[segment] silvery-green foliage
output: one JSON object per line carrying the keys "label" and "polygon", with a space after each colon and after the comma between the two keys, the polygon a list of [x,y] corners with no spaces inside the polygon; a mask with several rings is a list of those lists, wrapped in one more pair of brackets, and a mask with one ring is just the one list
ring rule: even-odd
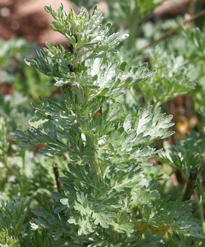
{"label": "silvery-green foliage", "polygon": [[177,141],[176,145],[168,146],[170,145],[165,145],[165,147],[166,151],[159,154],[159,160],[168,164],[172,166],[173,168],[178,169],[188,178],[190,174],[191,170],[198,167],[199,168],[198,173],[198,179],[200,176],[200,174],[203,168],[204,167],[200,166],[201,160],[204,156],[205,152],[205,144],[204,139],[205,137],[203,132],[197,133],[193,131],[191,131],[191,133],[185,135],[185,138],[180,141]]}
{"label": "silvery-green foliage", "polygon": [[63,13],[63,6],[62,4],[57,13],[50,7],[45,7],[46,11],[50,13],[56,21],[52,22],[51,28],[55,31],[62,33],[67,38],[69,51],[64,49],[59,43],[57,47],[47,43],[47,47],[38,52],[35,60],[27,60],[27,64],[36,67],[43,73],[50,76],[53,76],[55,81],[62,80],[66,83],[74,83],[76,76],[82,75],[85,70],[81,66],[87,59],[101,57],[105,57],[108,52],[113,51],[116,46],[128,36],[128,35],[119,36],[119,33],[115,33],[110,36],[108,33],[112,24],[108,23],[105,28],[101,25],[103,18],[101,12],[97,11],[97,7],[94,7],[91,17],[86,9],[84,7],[76,18],[72,8],[68,16],[65,11]]}
{"label": "silvery-green foliage", "polygon": [[20,247],[19,243],[18,236],[20,232],[23,229],[22,226],[24,222],[26,214],[25,209],[27,205],[26,198],[23,198],[19,201],[16,197],[15,201],[11,201],[11,200],[6,203],[2,200],[1,199],[0,214],[0,242],[1,246],[6,246],[13,247],[11,246]]}
{"label": "silvery-green foliage", "polygon": [[157,46],[154,51],[150,53],[150,61],[152,69],[158,70],[153,78],[148,82],[139,83],[139,87],[145,99],[146,104],[149,105],[153,102],[154,103],[154,107],[158,107],[162,104],[180,95],[182,95],[194,89],[196,83],[187,75],[192,68],[188,61],[187,61],[181,56],[175,57],[172,55],[168,55],[164,50]]}
{"label": "silvery-green foliage", "polygon": [[23,96],[23,94],[18,92],[16,92],[12,95],[6,95],[4,96],[0,95],[0,106],[1,104],[0,111],[0,115],[5,119],[6,119],[8,131],[12,132],[12,131],[16,130],[17,127],[22,128],[26,127],[27,126],[27,122],[31,117],[33,113],[33,110],[29,107],[27,105],[29,102],[28,97]]}
{"label": "silvery-green foliage", "polygon": [[[52,193],[56,188],[56,182],[53,174],[52,163],[53,162],[58,165],[59,169],[65,169],[66,163],[62,157],[56,157],[52,160],[49,158],[39,154],[34,156],[33,152],[26,151],[21,153],[19,152],[20,148],[16,148],[17,154],[15,156],[7,157],[7,161],[9,166],[9,171],[5,172],[7,168],[2,161],[1,174],[1,186],[4,187],[4,192],[0,194],[0,199],[9,200],[7,199],[13,200],[17,197],[23,197],[27,196],[28,199],[34,203],[37,203],[41,206],[47,207],[47,203],[48,201],[52,201]],[[7,173],[12,170],[13,172],[12,176]],[[47,202],[45,203],[44,201],[47,197]],[[13,145],[12,148],[15,148]]]}
{"label": "silvery-green foliage", "polygon": [[[128,115],[118,99],[126,93],[126,89],[131,90],[131,86],[145,85],[156,72],[149,72],[146,63],[139,66],[131,66],[125,62],[119,63],[113,63],[107,58],[120,42],[128,36],[120,37],[118,33],[109,35],[110,23],[103,29],[102,22],[102,14],[94,7],[91,17],[84,7],[76,18],[72,8],[69,14],[65,13],[62,4],[57,13],[50,7],[44,7],[55,19],[51,26],[53,30],[61,33],[67,38],[69,50],[64,49],[60,44],[55,47],[49,43],[46,48],[39,52],[34,60],[27,60],[27,64],[36,68],[52,78],[55,86],[61,86],[62,100],[58,102],[40,97],[41,104],[32,103],[35,113],[34,117],[29,120],[29,129],[25,131],[17,130],[17,134],[12,137],[21,141],[23,147],[31,147],[42,143],[47,146],[41,149],[42,153],[49,156],[63,155],[69,158],[67,167],[59,166],[63,174],[58,180],[63,186],[59,193],[53,193],[56,203],[36,212],[31,225],[34,232],[31,241],[35,247],[39,237],[39,246],[47,246],[49,242],[56,246],[137,246],[137,239],[141,245],[153,246],[152,242],[161,246],[168,246],[162,236],[157,237],[148,232],[140,239],[142,228],[137,232],[135,228],[137,223],[144,222],[149,225],[158,227],[161,223],[171,227],[176,232],[201,238],[199,222],[191,219],[191,211],[190,202],[181,202],[181,197],[175,202],[170,202],[168,197],[162,200],[158,191],[153,189],[153,185],[146,175],[144,167],[149,165],[148,160],[150,156],[157,153],[154,141],[170,136],[174,132],[167,130],[173,125],[171,122],[172,116],[167,116],[158,108],[149,107],[136,109]],[[167,80],[176,72],[173,68],[170,76]],[[186,88],[193,84],[188,80]],[[185,92],[182,87],[180,92]]]}
{"label": "silvery-green foliage", "polygon": [[205,33],[201,31],[198,27],[197,27],[192,30],[188,29],[184,30],[186,29],[183,30],[184,35],[192,42],[197,49],[197,55],[198,59],[201,58],[199,59],[204,59],[205,53],[205,44],[204,46],[205,40]]}
{"label": "silvery-green foliage", "polygon": [[150,225],[160,226],[163,223],[171,227],[173,231],[177,233],[182,233],[186,235],[184,236],[193,236],[199,238],[203,238],[203,234],[200,233],[201,226],[199,225],[201,221],[194,219],[190,218],[192,214],[192,210],[190,206],[191,202],[192,201],[187,201],[183,202],[181,197],[178,198],[175,202],[169,201],[170,196],[167,196],[167,197],[163,199],[157,198],[156,199],[152,201],[150,205],[144,205],[143,216]]}
{"label": "silvery-green foliage", "polygon": [[160,247],[165,247],[169,246],[169,243],[166,241],[165,241],[163,237],[155,235],[152,234],[150,230],[148,230],[140,240],[140,245],[138,246],[142,247],[145,246],[149,247],[153,247],[157,246]]}
{"label": "silvery-green foliage", "polygon": [[172,234],[168,233],[170,239],[178,246],[183,247],[187,247],[191,241],[193,241],[193,245],[191,246],[196,247],[197,247],[201,245],[202,244],[204,244],[204,240],[203,240],[196,238],[189,237],[185,236],[181,233],[178,234],[174,233]]}
{"label": "silvery-green foliage", "polygon": [[[12,83],[15,81],[15,77],[18,71],[18,69],[23,67],[24,66],[23,57],[26,56],[30,55],[30,54],[33,49],[37,49],[37,46],[32,44],[27,43],[25,39],[21,38],[12,37],[11,39],[6,41],[2,39],[0,39],[0,68],[1,66],[0,75],[0,84],[3,83]],[[16,66],[13,65],[13,58],[14,58],[18,61]]]}

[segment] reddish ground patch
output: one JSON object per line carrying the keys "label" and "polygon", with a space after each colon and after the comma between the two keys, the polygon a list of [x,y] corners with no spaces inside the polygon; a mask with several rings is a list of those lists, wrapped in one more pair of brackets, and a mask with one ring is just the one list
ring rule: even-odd
{"label": "reddish ground patch", "polygon": [[0,38],[7,40],[14,36],[20,37],[23,36],[26,38],[28,42],[35,42],[40,45],[44,45],[46,41],[55,44],[59,42],[64,44],[65,38],[61,34],[52,31],[49,26],[53,19],[44,9],[44,5],[52,6],[56,11],[62,2],[66,11],[69,11],[70,7],[73,6],[69,1],[65,0],[58,1],[54,0],[0,0]]}

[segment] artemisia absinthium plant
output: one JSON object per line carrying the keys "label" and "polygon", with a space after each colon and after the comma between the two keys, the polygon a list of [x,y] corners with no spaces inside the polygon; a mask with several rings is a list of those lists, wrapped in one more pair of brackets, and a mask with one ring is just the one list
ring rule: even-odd
{"label": "artemisia absinthium plant", "polygon": [[32,103],[36,115],[29,121],[29,129],[25,131],[17,130],[17,134],[12,137],[21,140],[23,147],[31,147],[42,143],[48,148],[42,148],[41,152],[52,157],[63,154],[68,160],[67,170],[61,171],[59,180],[62,185],[61,193],[53,192],[56,202],[53,206],[49,205],[49,211],[42,208],[40,212],[36,212],[37,218],[33,219],[32,227],[33,231],[30,242],[22,237],[22,242],[27,241],[27,246],[90,246],[122,246],[168,246],[169,243],[164,240],[163,236],[152,235],[150,230],[145,231],[143,227],[144,223],[156,228],[164,226],[177,238],[186,235],[201,238],[199,222],[190,218],[192,213],[189,201],[182,202],[182,197],[174,202],[167,197],[163,199],[155,188],[152,178],[147,175],[147,166],[152,165],[147,162],[150,156],[157,153],[154,141],[168,137],[173,133],[167,129],[173,125],[171,122],[172,116],[167,116],[161,112],[160,108],[155,109],[151,106],[145,109],[139,109],[133,108],[132,114],[126,114],[122,103],[122,96],[128,92],[131,87],[150,78],[156,71],[149,72],[146,64],[131,67],[126,63],[111,63],[108,58],[120,42],[124,40],[128,35],[120,37],[119,33],[109,34],[111,24],[102,27],[103,16],[95,6],[90,17],[86,9],[82,8],[77,17],[72,8],[67,15],[62,4],[57,13],[50,6],[44,9],[53,16],[54,20],[51,25],[51,29],[61,33],[67,38],[68,50],[58,43],[57,47],[46,42],[47,48],[37,52],[35,60],[26,60],[27,65],[34,67],[44,74],[51,77],[54,86],[61,87],[62,99],[59,103],[48,99],[44,99],[40,97],[41,105]]}

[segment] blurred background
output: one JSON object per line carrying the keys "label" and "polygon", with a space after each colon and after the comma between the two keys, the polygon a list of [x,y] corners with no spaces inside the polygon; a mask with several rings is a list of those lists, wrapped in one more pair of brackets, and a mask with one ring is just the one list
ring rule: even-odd
{"label": "blurred background", "polygon": [[[98,3],[98,8],[105,13],[107,18],[113,18],[112,13],[109,13],[111,8],[118,8],[117,3],[118,1],[109,1],[87,0],[81,1],[76,0],[72,1],[62,0],[14,0],[0,0],[0,37],[5,40],[10,40],[13,36],[18,37],[25,37],[26,41],[31,43],[34,42],[39,45],[44,46],[46,40],[54,44],[65,41],[61,35],[50,30],[49,26],[53,18],[46,12],[44,10],[44,5],[51,5],[56,11],[58,8],[62,2],[65,10],[68,11],[72,6],[78,13],[80,6],[84,6],[89,9]],[[166,1],[159,0],[151,2],[156,2],[159,6],[153,9],[153,13],[147,13],[146,21],[159,19],[164,20],[176,18],[178,16],[184,17],[185,13],[192,15],[204,8],[205,2],[201,0],[201,1],[180,0]],[[131,5],[133,1],[127,1]],[[119,21],[119,19],[115,21]],[[121,19],[122,23],[123,19]]]}

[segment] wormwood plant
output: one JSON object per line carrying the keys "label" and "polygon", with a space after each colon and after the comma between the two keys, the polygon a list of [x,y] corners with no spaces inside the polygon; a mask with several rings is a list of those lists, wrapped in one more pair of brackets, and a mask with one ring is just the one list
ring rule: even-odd
{"label": "wormwood plant", "polygon": [[[47,43],[45,48],[39,52],[34,60],[26,60],[27,65],[34,67],[44,74],[51,77],[54,86],[61,87],[62,100],[57,102],[39,97],[42,105],[32,104],[36,114],[29,122],[29,127],[27,131],[17,130],[17,135],[13,135],[14,139],[21,140],[21,147],[30,147],[43,143],[46,147],[41,149],[42,153],[52,157],[62,155],[67,162],[67,169],[61,170],[58,180],[61,184],[59,192],[54,192],[55,204],[35,212],[32,225],[23,226],[24,217],[25,199],[2,203],[0,218],[0,240],[2,244],[10,246],[111,246],[166,246],[170,245],[163,237],[165,233],[169,232],[169,238],[178,245],[181,240],[189,243],[193,236],[198,244],[202,238],[200,221],[192,219],[191,201],[184,200],[180,197],[175,201],[169,201],[170,197],[162,198],[154,181],[159,181],[161,177],[158,167],[152,167],[148,160],[150,156],[160,152],[155,147],[154,140],[163,139],[174,133],[167,129],[174,124],[170,122],[173,116],[167,116],[157,107],[137,108],[127,111],[121,102],[124,95],[128,94],[131,87],[148,82],[156,71],[149,72],[146,64],[130,67],[126,62],[118,63],[110,63],[109,58],[110,54],[114,52],[117,45],[129,36],[125,35],[120,37],[119,33],[109,34],[111,25],[102,26],[102,15],[95,6],[90,17],[84,7],[77,17],[71,8],[69,15],[63,11],[63,4],[56,13],[50,6],[44,9],[53,16],[52,29],[59,32],[65,36],[68,42],[68,50],[58,44],[57,47]],[[152,235],[151,228],[159,229],[159,235]],[[173,162],[174,158],[168,159],[165,154],[162,158],[169,162]],[[194,165],[198,165],[199,161],[196,157]]]}

